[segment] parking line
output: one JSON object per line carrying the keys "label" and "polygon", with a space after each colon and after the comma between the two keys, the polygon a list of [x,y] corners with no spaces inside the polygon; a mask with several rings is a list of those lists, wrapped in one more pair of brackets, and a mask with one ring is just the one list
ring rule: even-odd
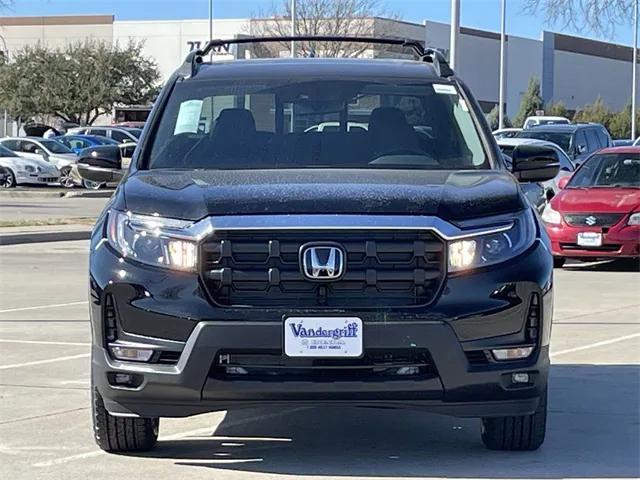
{"label": "parking line", "polygon": [[[76,460],[80,460],[106,454],[106,452],[99,450],[92,451],[42,462],[35,463],[31,466],[38,467],[48,467],[68,463]],[[234,427],[248,423],[285,415],[298,411],[314,408],[309,406],[302,406],[288,410],[276,412],[271,414],[261,415],[255,417],[251,417],[233,422],[228,422],[224,427]],[[206,433],[210,433],[216,428],[211,426],[160,437],[159,440],[164,441],[178,440],[186,437],[202,435]]]}
{"label": "parking line", "polygon": [[45,341],[20,340],[4,339],[0,339],[0,343],[5,343],[28,344],[32,344],[51,345],[74,346],[85,346],[87,347],[91,345],[90,343],[70,342]]}
{"label": "parking line", "polygon": [[0,366],[0,370],[4,370],[24,367],[51,363],[88,357],[91,355],[88,353],[83,354],[68,356],[59,357],[48,359],[29,362],[21,363],[17,364],[5,365]]}
{"label": "parking line", "polygon": [[16,308],[6,309],[0,310],[0,314],[3,313],[7,313],[25,311],[36,310],[41,309],[56,308],[70,306],[86,304],[89,302],[87,301],[81,301],[79,302],[72,302],[60,304],[53,304],[37,306]]}
{"label": "parking line", "polygon": [[611,339],[590,344],[572,348],[558,351],[551,354],[550,353],[550,357],[554,357],[565,354],[585,350],[620,342],[631,339],[635,338],[640,337],[640,333],[632,334]]}

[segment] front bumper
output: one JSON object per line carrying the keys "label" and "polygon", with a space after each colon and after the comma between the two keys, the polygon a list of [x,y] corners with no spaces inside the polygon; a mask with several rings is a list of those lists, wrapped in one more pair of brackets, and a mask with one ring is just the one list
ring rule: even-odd
{"label": "front bumper", "polygon": [[16,174],[16,182],[19,184],[30,184],[45,185],[57,183],[59,180],[59,173],[34,173],[24,172]]}
{"label": "front bumper", "polygon": [[[556,257],[581,258],[640,258],[640,226],[634,225],[630,226],[626,224],[626,216],[622,221],[610,228],[594,227],[576,227],[568,225],[563,221],[563,225],[546,225],[547,232],[551,240],[552,253]],[[602,234],[602,245],[598,247],[582,247],[577,244],[577,238],[579,232],[593,232]]]}
{"label": "front bumper", "polygon": [[[546,387],[549,363],[548,352],[552,313],[552,261],[546,246],[538,240],[528,252],[508,262],[465,275],[449,276],[437,300],[428,307],[378,311],[323,311],[322,315],[357,316],[364,320],[364,351],[392,349],[423,349],[429,352],[436,374],[392,379],[264,379],[222,378],[213,373],[214,361],[221,351],[283,351],[283,317],[319,314],[317,310],[246,309],[213,307],[207,299],[195,274],[168,272],[124,261],[104,242],[94,244],[91,261],[92,370],[93,384],[103,398],[107,409],[114,415],[182,417],[212,411],[244,407],[291,404],[341,404],[404,407],[422,409],[459,416],[481,417],[530,414],[534,412]],[[180,353],[176,364],[149,364],[115,361],[106,350],[104,335],[104,299],[108,294],[113,298],[118,316],[118,339],[156,345],[159,349]],[[503,346],[521,345],[526,342],[527,313],[534,294],[540,301],[540,326],[534,353],[526,360],[514,362],[474,362],[472,354]],[[113,378],[116,373],[135,374],[140,381],[133,389],[114,385]],[[522,385],[511,384],[511,373],[529,373],[530,382]]]}

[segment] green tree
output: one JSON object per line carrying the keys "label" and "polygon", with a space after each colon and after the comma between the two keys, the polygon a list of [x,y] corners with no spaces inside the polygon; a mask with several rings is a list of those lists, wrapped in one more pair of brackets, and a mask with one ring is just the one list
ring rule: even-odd
{"label": "green tree", "polygon": [[577,110],[573,118],[574,122],[579,123],[588,123],[590,122],[599,123],[605,126],[609,125],[613,113],[610,110],[605,104],[601,97],[598,97],[594,103],[583,106]]}
{"label": "green tree", "polygon": [[568,118],[569,114],[564,102],[561,101],[557,102],[551,102],[546,105],[544,110],[546,115],[553,116],[558,116]]}
{"label": "green tree", "polygon": [[527,89],[522,97],[519,110],[513,122],[516,127],[522,127],[527,117],[535,115],[537,111],[543,109],[543,101],[540,92],[540,82],[538,78],[531,77]]}
{"label": "green tree", "polygon": [[65,121],[81,124],[92,124],[99,116],[110,113],[116,105],[146,104],[157,95],[159,75],[156,63],[142,54],[142,43],[132,42],[123,47],[106,42],[92,40],[81,43],[70,44],[61,48],[53,49],[40,45],[27,47],[12,56],[11,62],[0,65],[0,103],[10,110],[16,118],[26,119],[34,116],[51,115]]}
{"label": "green tree", "polygon": [[[610,121],[607,127],[613,139],[627,139],[631,138],[631,104],[628,104],[624,109],[619,112],[612,113],[610,117]],[[636,111],[636,123],[640,125],[640,112]]]}
{"label": "green tree", "polygon": [[[498,130],[499,126],[499,108],[497,104],[486,116],[487,120],[492,131]],[[513,126],[509,118],[505,114],[504,119],[504,128],[509,128]]]}

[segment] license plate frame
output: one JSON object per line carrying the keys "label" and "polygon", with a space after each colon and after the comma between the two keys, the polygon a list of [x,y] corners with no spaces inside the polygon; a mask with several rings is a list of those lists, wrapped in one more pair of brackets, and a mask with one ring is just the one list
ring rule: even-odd
{"label": "license plate frame", "polygon": [[579,232],[577,235],[577,245],[585,247],[601,247],[603,238],[602,233],[598,232]]}
{"label": "license plate frame", "polygon": [[363,332],[363,320],[357,317],[293,316],[284,318],[283,331],[284,354],[288,357],[297,358],[361,358],[364,351]]}

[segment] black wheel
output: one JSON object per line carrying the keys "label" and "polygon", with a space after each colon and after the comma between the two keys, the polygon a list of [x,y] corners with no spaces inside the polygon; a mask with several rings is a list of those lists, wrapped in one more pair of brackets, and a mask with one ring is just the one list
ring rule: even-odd
{"label": "black wheel", "polygon": [[554,268],[562,268],[565,263],[566,259],[562,257],[554,257],[553,262]]}
{"label": "black wheel", "polygon": [[7,168],[5,169],[0,168],[0,188],[12,188],[16,186],[16,179],[13,171]]}
{"label": "black wheel", "polygon": [[537,409],[532,415],[489,418],[482,418],[482,440],[486,447],[492,450],[526,451],[537,450],[544,442],[546,430],[547,406],[547,392],[545,391]]}
{"label": "black wheel", "polygon": [[146,451],[152,449],[157,442],[159,423],[159,418],[140,418],[118,417],[109,414],[105,408],[102,398],[95,388],[92,392],[93,422],[94,437],[97,444],[102,450],[115,453],[120,452]]}
{"label": "black wheel", "polygon": [[65,167],[60,170],[59,184],[65,188],[72,188],[76,185],[72,176],[71,167]]}

